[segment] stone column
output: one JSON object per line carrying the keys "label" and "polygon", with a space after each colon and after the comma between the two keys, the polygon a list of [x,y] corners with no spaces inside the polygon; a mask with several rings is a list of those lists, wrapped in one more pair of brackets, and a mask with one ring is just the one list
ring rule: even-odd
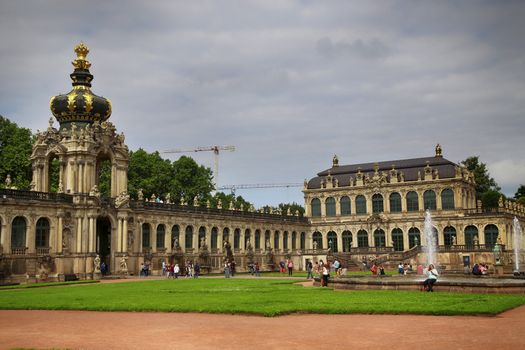
{"label": "stone column", "polygon": [[366,204],[366,211],[367,215],[369,215],[373,212],[372,205],[372,196],[369,194],[365,194]]}
{"label": "stone column", "polygon": [[319,199],[321,203],[321,217],[326,217],[326,198],[319,198]]}
{"label": "stone column", "polygon": [[[223,250],[223,234],[219,227],[217,227],[217,248],[218,252],[222,252]],[[210,243],[211,245],[211,242]]]}
{"label": "stone column", "polygon": [[[403,244],[404,250],[408,250],[409,248],[409,241],[408,230],[403,230]],[[418,244],[421,244],[421,242],[418,242]]]}
{"label": "stone column", "polygon": [[93,227],[94,229],[94,218],[93,216],[89,216],[88,219],[88,253],[94,252],[93,245],[94,239],[93,241],[94,232]]}
{"label": "stone column", "polygon": [[239,247],[240,252],[246,248],[244,242],[245,244],[245,232],[243,227],[241,230],[240,228]]}
{"label": "stone column", "polygon": [[427,209],[424,206],[424,200],[423,193],[420,191],[416,191],[416,192],[418,196],[418,201],[419,211],[424,211]]}
{"label": "stone column", "polygon": [[340,199],[342,197],[338,196],[336,197],[335,198],[335,203],[336,215],[337,217],[341,216]]}
{"label": "stone column", "polygon": [[62,249],[63,249],[62,245],[63,237],[63,214],[58,214],[57,217],[58,224],[57,225],[56,241],[56,245],[55,249],[56,253],[62,253]]}
{"label": "stone column", "polygon": [[36,233],[36,229],[35,225],[34,218],[32,218],[28,220],[29,223],[26,228],[26,247],[28,247],[28,253],[35,253],[36,251],[35,245]]}
{"label": "stone column", "polygon": [[185,253],[186,249],[186,225],[182,224],[180,225],[179,238],[179,244],[181,248]]}
{"label": "stone column", "polygon": [[438,210],[442,210],[442,206],[441,193],[442,189],[436,189],[436,209]]}
{"label": "stone column", "polygon": [[77,219],[76,240],[76,252],[79,253],[82,251],[82,220],[83,222],[82,217],[78,216],[80,217],[75,218]]}
{"label": "stone column", "polygon": [[158,223],[156,223],[152,225],[153,228],[151,234],[151,248],[152,252],[157,252],[157,233]]}
{"label": "stone column", "polygon": [[343,252],[344,251],[343,247],[342,232],[338,233],[337,234],[337,244],[338,250],[339,252]]}

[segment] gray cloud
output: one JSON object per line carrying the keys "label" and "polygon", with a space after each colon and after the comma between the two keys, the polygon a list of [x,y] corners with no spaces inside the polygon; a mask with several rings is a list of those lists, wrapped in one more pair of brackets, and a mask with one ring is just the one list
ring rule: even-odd
{"label": "gray cloud", "polygon": [[[525,99],[525,45],[523,41],[525,6],[522,2],[436,2],[348,1],[318,2],[265,0],[240,2],[134,1],[93,2],[90,6],[74,1],[40,1],[4,2],[0,14],[0,113],[33,130],[45,128],[49,117],[48,102],[52,95],[69,91],[73,45],[83,39],[91,49],[90,58],[94,75],[93,92],[112,99],[114,110],[111,119],[126,136],[129,147],[155,150],[224,144],[235,144],[238,151],[221,155],[221,183],[258,183],[299,182],[330,166],[333,154],[338,153],[342,164],[433,155],[434,143],[441,142],[447,159],[459,161],[471,155],[479,155],[508,194],[513,194],[519,183],[525,182],[523,147]],[[244,196],[260,205],[285,201],[303,201],[300,189],[281,191],[252,190]],[[213,161],[212,154],[191,154],[200,162],[211,167]],[[514,176],[504,176],[507,166]]]}

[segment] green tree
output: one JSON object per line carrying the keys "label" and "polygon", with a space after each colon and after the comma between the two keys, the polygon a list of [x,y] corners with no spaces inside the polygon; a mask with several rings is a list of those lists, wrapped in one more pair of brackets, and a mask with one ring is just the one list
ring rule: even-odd
{"label": "green tree", "polygon": [[291,203],[280,203],[279,206],[280,209],[282,214],[285,215],[287,214],[289,208],[291,216],[292,214],[293,216],[297,210],[299,216],[303,216],[305,211],[304,207],[295,202]]}
{"label": "green tree", "polygon": [[520,185],[517,191],[516,192],[514,197],[520,204],[525,205],[525,185],[521,184]]}
{"label": "green tree", "polygon": [[12,177],[12,185],[19,189],[29,189],[32,177],[32,170],[30,157],[32,150],[33,136],[29,129],[20,127],[15,123],[4,117],[0,116],[0,186],[4,188],[4,181],[8,174]]}
{"label": "green tree", "polygon": [[149,153],[140,148],[136,152],[130,151],[130,161],[128,171],[128,191],[133,198],[137,198],[138,190],[142,188],[145,198],[149,198],[154,194],[158,197],[164,197],[171,189],[172,178],[174,177],[173,169],[169,160],[163,160],[158,152]]}
{"label": "green tree", "polygon": [[483,193],[480,197],[484,208],[494,208],[498,207],[499,198],[503,195],[500,192],[495,190],[489,189],[489,190]]}
{"label": "green tree", "polygon": [[182,199],[191,204],[196,197],[202,205],[210,197],[210,193],[214,189],[211,169],[203,166],[199,166],[191,157],[181,156],[177,161],[173,162],[171,169],[172,178],[170,182],[170,187],[172,198],[178,200]]}
{"label": "green tree", "polygon": [[500,187],[498,186],[496,182],[490,175],[487,168],[485,163],[479,161],[479,156],[471,156],[460,163],[473,173],[476,184],[476,193],[478,198],[482,197],[484,193],[490,190],[495,191],[500,191]]}

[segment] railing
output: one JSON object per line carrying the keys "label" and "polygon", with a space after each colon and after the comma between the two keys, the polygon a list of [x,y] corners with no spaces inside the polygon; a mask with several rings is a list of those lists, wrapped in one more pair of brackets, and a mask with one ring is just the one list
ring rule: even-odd
{"label": "railing", "polygon": [[[436,252],[456,252],[473,251],[477,251],[492,252],[494,248],[494,244],[473,244],[459,245],[441,245],[437,247]],[[505,245],[501,244],[500,243],[501,251],[505,251]]]}
{"label": "railing", "polygon": [[4,189],[0,189],[0,199],[30,200],[56,202],[69,203],[73,203],[73,196],[68,194],[60,193],[45,192],[41,192],[22,190]]}
{"label": "railing", "polygon": [[11,250],[11,254],[14,255],[26,255],[28,248],[26,247],[12,247]]}
{"label": "railing", "polygon": [[307,224],[309,220],[305,217],[297,216],[289,216],[278,214],[270,214],[238,210],[221,209],[215,208],[210,208],[199,206],[189,206],[176,204],[158,203],[154,202],[134,201],[135,200],[129,202],[132,209],[161,210],[190,213],[213,214],[223,216],[238,217],[254,219],[277,220],[281,222],[285,222],[302,223]]}
{"label": "railing", "polygon": [[50,251],[50,247],[37,247],[36,250],[36,254],[39,255],[49,255]]}
{"label": "railing", "polygon": [[351,247],[350,249],[350,253],[353,254],[366,254],[383,253],[387,253],[394,252],[394,248],[392,247]]}

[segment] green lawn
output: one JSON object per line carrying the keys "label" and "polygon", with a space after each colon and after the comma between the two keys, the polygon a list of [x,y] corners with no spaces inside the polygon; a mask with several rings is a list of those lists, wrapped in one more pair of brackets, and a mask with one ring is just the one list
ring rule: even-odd
{"label": "green lawn", "polygon": [[14,289],[37,288],[59,286],[78,284],[85,284],[98,283],[101,281],[95,280],[80,280],[78,281],[56,282],[44,282],[36,283],[22,284],[14,285],[0,286],[0,290],[7,289]]}
{"label": "green lawn", "polygon": [[271,316],[293,313],[347,314],[354,313],[395,314],[466,315],[494,315],[506,310],[525,304],[525,295],[469,294],[447,293],[426,293],[407,291],[336,291],[326,288],[307,288],[285,279],[239,279],[204,278],[196,279],[160,280],[107,284],[94,284],[45,288],[6,290],[0,291],[0,309],[38,309],[61,310],[192,312],[239,314],[255,314]]}

